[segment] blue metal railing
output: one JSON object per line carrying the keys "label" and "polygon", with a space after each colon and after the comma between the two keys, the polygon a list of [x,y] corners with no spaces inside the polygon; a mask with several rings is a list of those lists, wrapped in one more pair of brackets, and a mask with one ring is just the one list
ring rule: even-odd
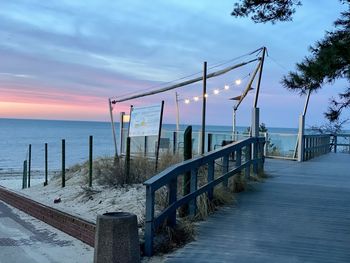
{"label": "blue metal railing", "polygon": [[339,151],[339,147],[342,147],[342,152],[350,152],[350,134],[317,134],[313,135],[303,135],[304,143],[304,162],[318,156],[328,153],[333,149],[335,152]]}
{"label": "blue metal railing", "polygon": [[[241,141],[235,142],[222,148],[205,154],[172,166],[143,183],[146,187],[146,215],[145,238],[145,255],[150,257],[153,253],[153,244],[154,232],[166,221],[167,225],[173,227],[176,223],[177,209],[186,204],[189,204],[189,212],[193,217],[196,213],[196,199],[198,196],[206,193],[210,201],[213,197],[214,187],[222,183],[227,186],[228,179],[244,170],[245,176],[249,177],[251,166],[253,166],[253,171],[256,175],[263,167],[264,159],[264,148],[265,138],[261,137],[257,138],[249,138]],[[155,192],[165,186],[167,186],[168,202],[167,207],[159,214],[155,217]],[[178,196],[177,185],[178,181],[178,177],[182,176],[187,172],[191,172],[190,189],[190,193],[183,196]],[[207,183],[198,188],[198,168],[207,167]],[[220,176],[215,179],[215,164],[217,160],[221,161],[222,172]],[[229,165],[230,159],[234,154],[235,160],[234,167]]]}
{"label": "blue metal railing", "polygon": [[303,136],[304,142],[304,161],[306,161],[318,156],[325,154],[330,152],[331,148],[330,146],[331,140],[331,135],[329,134],[320,134],[316,135],[305,135]]}
{"label": "blue metal railing", "polygon": [[333,147],[335,153],[340,151],[339,150],[339,148],[343,148],[341,149],[341,152],[346,152],[350,153],[350,134],[332,134],[331,144]]}

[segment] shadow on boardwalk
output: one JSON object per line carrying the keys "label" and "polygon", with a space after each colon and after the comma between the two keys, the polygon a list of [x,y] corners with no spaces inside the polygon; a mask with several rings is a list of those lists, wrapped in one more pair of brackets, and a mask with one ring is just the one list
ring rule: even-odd
{"label": "shadow on boardwalk", "polygon": [[232,207],[223,208],[198,226],[197,240],[187,245],[168,257],[167,262],[287,262],[350,262],[350,154],[328,154],[303,163],[277,160],[267,160],[265,170],[271,177],[263,183],[254,185],[254,189],[238,195],[238,204]]}

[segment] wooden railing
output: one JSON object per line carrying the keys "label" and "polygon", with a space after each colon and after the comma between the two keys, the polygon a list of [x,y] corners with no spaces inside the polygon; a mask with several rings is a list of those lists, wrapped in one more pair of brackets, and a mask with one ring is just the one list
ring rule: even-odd
{"label": "wooden railing", "polygon": [[[184,205],[188,204],[189,214],[193,216],[196,214],[197,206],[196,198],[199,196],[206,193],[209,200],[213,199],[214,188],[220,184],[227,185],[229,178],[243,171],[246,177],[250,176],[251,165],[253,167],[253,171],[256,175],[263,168],[264,158],[263,152],[265,140],[262,136],[258,138],[250,138],[227,145],[222,148],[172,166],[155,176],[151,178],[144,183],[146,187],[146,215],[145,238],[145,255],[150,257],[153,253],[153,241],[155,232],[165,221],[169,227],[174,227],[176,223],[177,209]],[[164,189],[165,185],[167,190],[168,202],[167,206],[160,214],[155,215],[155,194],[157,190]],[[177,184],[179,178],[184,175],[190,173],[190,193],[183,196],[178,194]],[[205,185],[198,186],[198,171],[201,167],[205,167],[207,180]],[[219,161],[222,168],[221,175],[215,177],[215,166]],[[234,164],[230,166],[230,161]]]}
{"label": "wooden railing", "polygon": [[331,148],[330,146],[331,136],[330,134],[319,134],[317,135],[305,135],[303,136],[304,142],[304,161],[306,161],[318,156],[325,154],[330,152]]}
{"label": "wooden railing", "polygon": [[[344,151],[342,152],[346,152],[350,153],[350,134],[334,134],[330,135],[332,136],[331,144],[333,148],[335,153],[338,151],[337,147],[339,146],[343,147]],[[340,138],[344,138],[348,140],[348,143],[344,143],[344,139],[341,143],[339,139]]]}

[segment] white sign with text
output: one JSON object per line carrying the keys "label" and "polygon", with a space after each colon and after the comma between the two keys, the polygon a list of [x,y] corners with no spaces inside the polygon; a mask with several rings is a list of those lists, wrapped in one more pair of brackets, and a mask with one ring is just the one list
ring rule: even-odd
{"label": "white sign with text", "polygon": [[131,112],[130,119],[129,133],[129,137],[144,136],[154,136],[158,135],[159,131],[161,118],[162,104],[150,106],[144,107],[133,107]]}

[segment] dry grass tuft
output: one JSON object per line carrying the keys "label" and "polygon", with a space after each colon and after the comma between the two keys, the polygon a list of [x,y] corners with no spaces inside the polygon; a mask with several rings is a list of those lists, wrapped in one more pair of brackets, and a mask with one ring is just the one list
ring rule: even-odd
{"label": "dry grass tuft", "polygon": [[[96,178],[98,184],[103,185],[115,186],[118,185],[120,186],[133,184],[142,183],[149,178],[156,174],[155,167],[155,163],[154,159],[150,159],[141,155],[133,156],[130,161],[130,167],[129,176],[126,175],[125,159],[121,158],[117,159],[111,158],[102,158],[95,161],[93,165],[93,176],[95,180]],[[181,158],[177,155],[173,155],[167,152],[160,156],[158,164],[158,172],[168,167],[173,164],[180,162]],[[86,180],[88,180],[88,170],[86,176]]]}
{"label": "dry grass tuft", "polygon": [[176,223],[178,224],[174,227],[169,227],[165,225],[158,229],[157,235],[159,240],[155,240],[155,253],[168,253],[175,249],[183,246],[189,242],[193,241],[195,236],[195,227],[193,221],[187,220],[182,220]]}
{"label": "dry grass tuft", "polygon": [[233,182],[233,190],[235,193],[239,193],[245,191],[247,188],[247,182],[246,178],[244,174],[239,174],[235,176],[234,175]]}
{"label": "dry grass tuft", "polygon": [[220,187],[215,188],[213,196],[213,200],[212,202],[214,203],[215,207],[220,206],[231,204],[235,202],[235,198],[234,194],[228,187],[222,186]]}
{"label": "dry grass tuft", "polygon": [[102,191],[92,189],[92,188],[85,186],[83,186],[81,187],[82,191],[83,199],[87,201],[87,200],[91,200],[93,199],[95,194],[99,193]]}
{"label": "dry grass tuft", "polygon": [[184,159],[178,154],[173,155],[171,152],[165,152],[161,154],[158,163],[158,171],[162,171],[167,168],[174,164],[179,163]]}
{"label": "dry grass tuft", "polygon": [[158,189],[155,193],[155,203],[157,207],[157,209],[161,211],[165,209],[168,205],[168,199],[169,199],[168,195],[168,191],[166,186],[161,187],[163,188]]}
{"label": "dry grass tuft", "polygon": [[211,213],[215,211],[215,206],[213,202],[209,200],[207,194],[203,194],[197,197],[197,213],[195,217],[195,220],[203,220],[208,217]]}

